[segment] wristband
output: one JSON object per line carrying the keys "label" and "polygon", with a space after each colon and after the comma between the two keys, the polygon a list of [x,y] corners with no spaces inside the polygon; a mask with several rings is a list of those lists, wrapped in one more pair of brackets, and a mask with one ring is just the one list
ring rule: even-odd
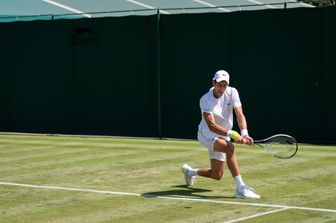
{"label": "wristband", "polygon": [[235,139],[239,137],[240,136],[238,132],[232,130],[228,130],[227,132],[227,136],[233,139]]}
{"label": "wristband", "polygon": [[248,133],[248,130],[246,129],[242,129],[241,131],[241,135],[242,137],[250,135]]}

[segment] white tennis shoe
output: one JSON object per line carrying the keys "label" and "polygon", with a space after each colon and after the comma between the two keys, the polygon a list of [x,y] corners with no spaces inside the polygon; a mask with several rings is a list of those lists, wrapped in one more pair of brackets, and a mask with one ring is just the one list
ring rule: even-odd
{"label": "white tennis shoe", "polygon": [[181,167],[183,168],[181,168],[185,178],[185,181],[187,185],[192,187],[196,182],[196,176],[192,176],[190,175],[190,171],[191,167],[187,164],[185,164]]}
{"label": "white tennis shoe", "polygon": [[244,199],[260,199],[261,197],[260,195],[256,194],[254,189],[248,186],[244,185],[245,186],[242,186],[238,188],[237,189],[235,193],[235,197],[237,198]]}

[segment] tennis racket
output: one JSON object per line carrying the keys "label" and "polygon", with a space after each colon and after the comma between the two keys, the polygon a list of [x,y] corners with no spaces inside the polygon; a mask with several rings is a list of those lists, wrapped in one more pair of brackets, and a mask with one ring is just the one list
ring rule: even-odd
{"label": "tennis racket", "polygon": [[292,157],[297,153],[298,149],[298,144],[296,140],[291,136],[283,134],[277,134],[265,139],[259,140],[255,140],[254,143],[256,145],[263,149],[274,157],[283,159],[287,159]]}

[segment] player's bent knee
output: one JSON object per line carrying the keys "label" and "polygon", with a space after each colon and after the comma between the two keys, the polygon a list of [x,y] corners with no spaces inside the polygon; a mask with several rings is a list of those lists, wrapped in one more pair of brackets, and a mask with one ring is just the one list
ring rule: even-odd
{"label": "player's bent knee", "polygon": [[235,148],[233,144],[231,143],[227,144],[227,145],[224,151],[227,155],[231,155],[234,154],[235,150]]}
{"label": "player's bent knee", "polygon": [[234,144],[225,140],[217,140],[214,146],[214,150],[218,152],[223,152],[227,154],[228,155],[232,155],[235,151],[235,149]]}
{"label": "player's bent knee", "polygon": [[232,144],[230,144],[229,148],[230,152],[234,152],[235,150],[235,146]]}

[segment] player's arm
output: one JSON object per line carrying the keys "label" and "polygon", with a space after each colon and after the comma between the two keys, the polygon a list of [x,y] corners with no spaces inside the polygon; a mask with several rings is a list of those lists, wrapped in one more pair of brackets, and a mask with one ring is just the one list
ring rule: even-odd
{"label": "player's arm", "polygon": [[241,131],[241,135],[246,139],[247,139],[248,143],[246,144],[252,145],[253,143],[253,139],[248,135],[247,126],[247,122],[245,116],[243,112],[242,106],[241,106],[234,108],[234,109],[236,116],[239,127]]}
{"label": "player's arm", "polygon": [[236,116],[237,120],[240,130],[245,129],[247,129],[247,124],[245,116],[243,112],[242,106],[241,106],[234,108],[234,109]]}
{"label": "player's arm", "polygon": [[231,131],[217,124],[216,124],[214,116],[212,114],[205,112],[204,111],[203,116],[205,121],[210,130],[211,131],[215,133],[223,136],[227,136],[229,135],[235,142],[240,143],[245,143],[245,142],[244,138],[239,135],[240,134],[234,131]]}

